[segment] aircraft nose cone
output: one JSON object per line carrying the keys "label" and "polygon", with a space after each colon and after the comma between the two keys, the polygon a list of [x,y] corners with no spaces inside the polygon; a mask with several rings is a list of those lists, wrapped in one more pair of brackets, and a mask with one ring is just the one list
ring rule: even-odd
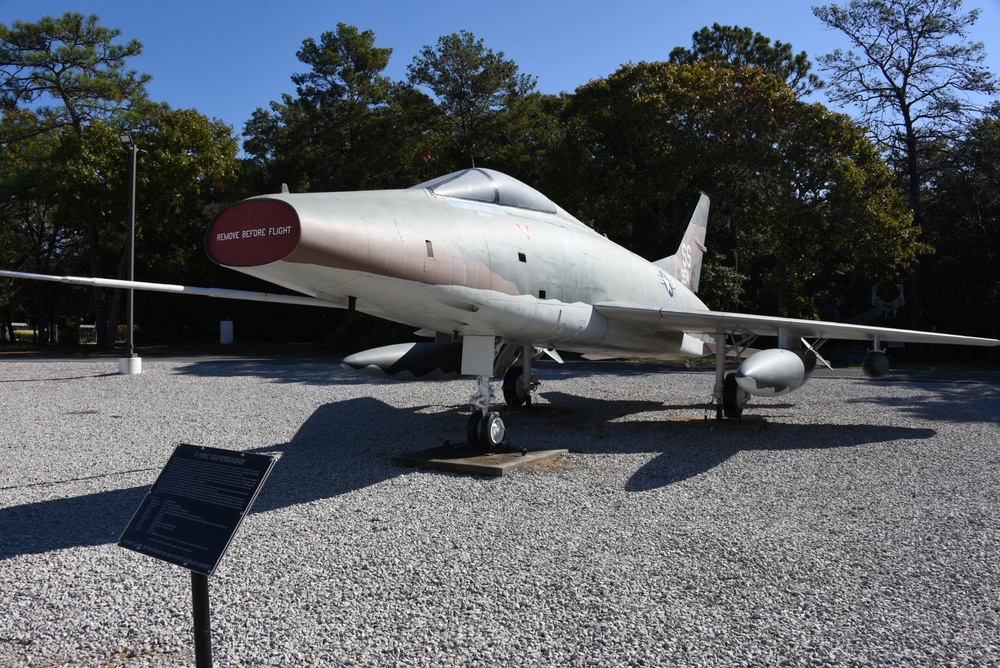
{"label": "aircraft nose cone", "polygon": [[296,248],[301,236],[301,226],[299,217],[295,209],[285,201],[261,198],[243,201],[227,207],[214,218],[209,228],[206,240],[206,251],[211,259],[221,265],[232,267],[253,267],[272,263],[284,258]]}

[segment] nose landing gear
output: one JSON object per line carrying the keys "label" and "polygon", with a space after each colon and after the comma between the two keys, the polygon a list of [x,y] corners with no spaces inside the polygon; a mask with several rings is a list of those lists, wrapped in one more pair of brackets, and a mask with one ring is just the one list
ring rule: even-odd
{"label": "nose landing gear", "polygon": [[489,410],[490,402],[493,397],[489,376],[478,376],[478,393],[473,395],[470,400],[473,410],[467,423],[467,438],[470,445],[476,448],[491,452],[504,444],[504,438],[506,434],[506,428],[499,413]]}

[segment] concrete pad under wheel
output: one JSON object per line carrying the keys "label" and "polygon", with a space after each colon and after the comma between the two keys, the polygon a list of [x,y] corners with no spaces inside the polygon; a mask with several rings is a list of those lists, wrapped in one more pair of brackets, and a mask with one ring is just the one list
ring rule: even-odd
{"label": "concrete pad under wheel", "polygon": [[519,451],[486,453],[467,445],[447,444],[441,446],[417,452],[399,455],[392,458],[393,462],[399,465],[425,469],[473,475],[500,477],[518,468],[547,461],[569,452],[565,449],[530,451],[524,454]]}

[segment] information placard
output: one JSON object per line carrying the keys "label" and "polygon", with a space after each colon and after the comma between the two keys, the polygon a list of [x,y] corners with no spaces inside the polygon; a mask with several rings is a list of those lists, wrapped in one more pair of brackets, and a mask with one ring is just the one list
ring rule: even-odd
{"label": "information placard", "polygon": [[181,443],[176,449],[141,503],[119,540],[117,545],[208,575],[212,574],[272,468],[275,458],[270,455],[247,453]]}

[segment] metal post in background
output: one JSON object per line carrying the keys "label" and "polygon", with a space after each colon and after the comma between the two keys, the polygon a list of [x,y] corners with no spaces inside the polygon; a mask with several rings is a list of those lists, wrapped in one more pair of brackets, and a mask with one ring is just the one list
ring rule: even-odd
{"label": "metal post in background", "polygon": [[[128,209],[129,225],[128,264],[127,281],[134,281],[134,267],[136,216],[135,208],[136,200],[136,189],[137,159],[140,152],[129,133],[123,131],[119,137],[122,145],[129,154],[129,205]],[[141,374],[141,359],[135,354],[133,337],[134,331],[134,290],[130,287],[127,291],[127,330],[126,334],[128,357],[119,361],[119,373],[124,374]]]}

